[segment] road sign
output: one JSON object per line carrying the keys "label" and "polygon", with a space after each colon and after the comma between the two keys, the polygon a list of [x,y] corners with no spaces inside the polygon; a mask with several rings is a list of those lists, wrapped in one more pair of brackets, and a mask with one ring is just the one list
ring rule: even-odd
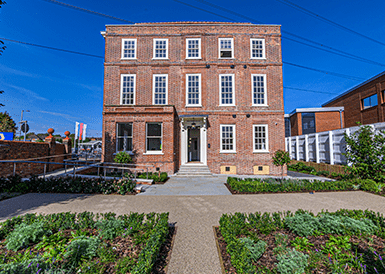
{"label": "road sign", "polygon": [[0,140],[13,140],[13,133],[11,132],[0,132]]}
{"label": "road sign", "polygon": [[21,126],[21,130],[23,133],[27,133],[29,130],[29,125],[25,123],[24,122]]}

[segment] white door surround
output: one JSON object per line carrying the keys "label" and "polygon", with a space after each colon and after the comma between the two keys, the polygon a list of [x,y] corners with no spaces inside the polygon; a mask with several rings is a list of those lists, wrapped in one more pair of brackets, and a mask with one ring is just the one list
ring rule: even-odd
{"label": "white door surround", "polygon": [[197,116],[190,116],[185,115],[188,117],[182,117],[181,120],[181,165],[192,164],[199,164],[199,163],[189,163],[188,152],[188,129],[199,129],[200,135],[200,149],[199,153],[200,159],[200,164],[205,165],[207,165],[207,117]]}

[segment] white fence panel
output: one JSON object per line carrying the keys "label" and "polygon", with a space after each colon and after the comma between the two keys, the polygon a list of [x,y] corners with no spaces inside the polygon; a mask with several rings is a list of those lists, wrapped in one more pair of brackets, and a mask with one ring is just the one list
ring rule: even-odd
{"label": "white fence panel", "polygon": [[[291,159],[315,162],[319,163],[340,164],[346,164],[346,157],[343,155],[346,151],[346,142],[344,136],[345,133],[349,135],[354,134],[359,129],[358,125],[354,127],[330,131],[290,137],[285,137],[285,148],[290,154]],[[373,127],[374,132],[385,131],[385,122],[368,125]]]}

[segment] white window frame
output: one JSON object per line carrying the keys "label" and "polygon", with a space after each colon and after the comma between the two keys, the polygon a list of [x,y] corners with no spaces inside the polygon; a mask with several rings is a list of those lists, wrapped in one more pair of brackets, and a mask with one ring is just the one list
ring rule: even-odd
{"label": "white window frame", "polygon": [[[153,85],[152,98],[152,104],[155,105],[168,105],[168,74],[153,74],[153,80],[152,87]],[[166,78],[166,100],[165,104],[155,104],[155,78],[158,77],[163,77],[165,76]]]}
{"label": "white window frame", "polygon": [[[267,99],[267,78],[266,74],[251,74],[251,98],[252,106],[268,106]],[[264,87],[263,85],[264,91],[264,104],[254,104],[254,76],[261,77],[263,77],[264,81]]]}
{"label": "white window frame", "polygon": [[[232,38],[218,38],[218,58],[221,59],[234,59],[234,39]],[[232,57],[221,57],[221,41],[223,40],[231,40],[231,53]]]}
{"label": "white window frame", "polygon": [[[234,124],[220,124],[220,153],[236,153],[236,125]],[[233,149],[231,150],[223,150],[223,145],[222,141],[223,141],[222,135],[223,131],[223,127],[226,127],[224,126],[232,127],[233,129]]]}
{"label": "white window frame", "polygon": [[[253,153],[268,153],[269,151],[269,140],[268,125],[266,124],[254,124],[253,127]],[[256,150],[255,147],[256,144],[255,139],[255,133],[256,127],[263,127],[265,128],[266,136],[266,149]]]}
{"label": "white window frame", "polygon": [[116,153],[123,151],[126,152],[130,154],[132,154],[132,150],[125,150],[127,151],[122,150],[118,150],[119,142],[119,138],[124,138],[124,135],[123,137],[119,137],[118,132],[119,134],[119,124],[131,124],[131,131],[132,129],[131,136],[127,138],[129,138],[131,139],[132,147],[133,150],[133,123],[131,122],[118,122],[120,123],[116,123]]}
{"label": "white window frame", "polygon": [[[202,100],[202,96],[201,79],[201,74],[186,74],[186,107],[202,107],[202,103],[201,105]],[[198,104],[190,104],[188,103],[189,97],[188,99],[189,91],[189,84],[188,77],[191,76],[198,76],[198,83],[199,95],[199,100]]]}
{"label": "white window frame", "polygon": [[[163,155],[163,122],[146,122],[146,132],[145,153],[143,154],[148,155]],[[156,124],[159,123],[161,124],[161,138],[160,136],[161,142],[161,150],[156,151],[148,150],[147,151],[148,139],[148,125],[151,124]],[[156,137],[151,137],[154,138]],[[156,138],[158,138],[157,136]]]}
{"label": "white window frame", "polygon": [[[168,59],[168,39],[153,39],[153,59],[164,60],[164,59]],[[156,57],[156,41],[166,41],[166,56],[164,57]]]}
{"label": "white window frame", "polygon": [[[186,38],[186,59],[201,59],[201,38]],[[191,40],[198,40],[198,57],[189,57],[189,41],[193,41]]]}
{"label": "white window frame", "polygon": [[[235,74],[219,74],[219,106],[235,106]],[[222,104],[222,82],[221,80],[222,76],[232,76],[232,93],[233,103],[231,104]]]}
{"label": "white window frame", "polygon": [[[136,74],[121,74],[120,92],[120,105],[135,105],[136,99]],[[124,76],[133,77],[134,84],[133,87],[133,104],[123,104],[123,77],[126,77]]]}
{"label": "white window frame", "polygon": [[[250,41],[250,59],[266,59],[266,54],[265,39],[257,38],[251,38]],[[253,57],[253,41],[262,41],[262,57]]]}
{"label": "white window frame", "polygon": [[[122,47],[121,55],[121,59],[124,60],[130,60],[137,59],[137,39],[122,39],[122,43],[121,47]],[[125,49],[124,47],[125,41],[134,41],[134,57],[124,57],[124,53]]]}

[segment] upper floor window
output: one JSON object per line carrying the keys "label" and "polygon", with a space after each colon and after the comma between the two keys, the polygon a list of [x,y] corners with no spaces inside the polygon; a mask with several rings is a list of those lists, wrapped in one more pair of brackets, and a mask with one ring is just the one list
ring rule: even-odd
{"label": "upper floor window", "polygon": [[373,94],[375,95],[372,95],[363,99],[362,98],[362,103],[363,109],[365,109],[373,107],[378,105],[378,103],[377,94]]}
{"label": "upper floor window", "polygon": [[233,106],[235,105],[234,92],[234,74],[220,74],[219,77],[220,81],[219,86],[220,84],[220,106]]}
{"label": "upper floor window", "polygon": [[251,57],[251,59],[265,59],[265,39],[250,39]]}
{"label": "upper floor window", "polygon": [[309,134],[316,133],[315,117],[315,113],[313,112],[309,112],[311,113],[301,113],[302,125],[302,134]]}
{"label": "upper floor window", "polygon": [[189,38],[187,39],[186,40],[186,59],[200,59],[201,57],[201,39],[199,38]]}
{"label": "upper floor window", "polygon": [[167,59],[168,57],[168,39],[154,39],[153,42],[153,59]]}
{"label": "upper floor window", "polygon": [[264,74],[252,74],[252,105],[254,106],[258,106],[262,105],[266,106],[267,105],[266,86],[266,75]]}
{"label": "upper floor window", "polygon": [[254,125],[253,128],[253,152],[268,152],[268,126],[266,125]]}
{"label": "upper floor window", "polygon": [[124,105],[134,105],[135,103],[135,95],[136,79],[136,75],[132,74],[122,74],[121,77],[121,101],[120,103]]}
{"label": "upper floor window", "polygon": [[220,142],[221,146],[220,148],[220,152],[231,153],[232,153],[236,152],[236,148],[235,131],[235,125],[220,125]]}
{"label": "upper floor window", "polygon": [[201,74],[187,74],[186,77],[186,106],[201,106]]}
{"label": "upper floor window", "polygon": [[166,74],[156,74],[154,75],[153,76],[153,104],[156,105],[166,105],[167,103],[168,89],[168,75]]}
{"label": "upper floor window", "polygon": [[122,59],[136,59],[136,50],[137,40],[135,39],[122,39]]}
{"label": "upper floor window", "polygon": [[133,150],[132,141],[132,123],[118,123],[117,126],[117,151],[131,151]]}
{"label": "upper floor window", "polygon": [[219,58],[223,58],[221,59],[228,58],[234,58],[234,51],[233,38],[219,38]]}
{"label": "upper floor window", "polygon": [[157,154],[162,153],[162,123],[146,123],[146,153],[151,154]]}

